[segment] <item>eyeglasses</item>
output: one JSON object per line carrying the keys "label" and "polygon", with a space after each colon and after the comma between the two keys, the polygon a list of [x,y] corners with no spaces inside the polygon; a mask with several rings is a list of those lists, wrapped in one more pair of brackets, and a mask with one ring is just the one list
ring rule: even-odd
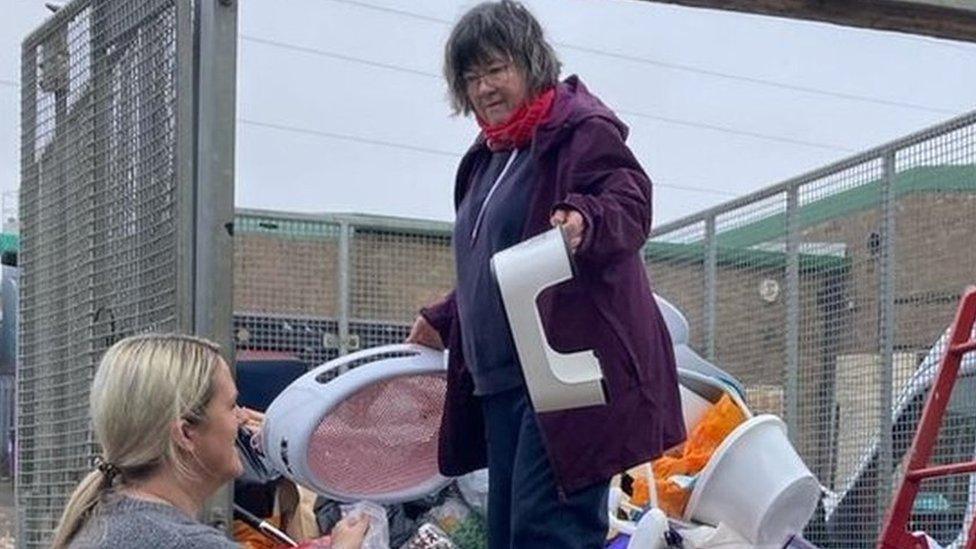
{"label": "eyeglasses", "polygon": [[483,72],[468,71],[462,76],[468,90],[475,90],[482,80],[490,86],[497,86],[503,84],[508,79],[511,63],[499,63],[489,67]]}

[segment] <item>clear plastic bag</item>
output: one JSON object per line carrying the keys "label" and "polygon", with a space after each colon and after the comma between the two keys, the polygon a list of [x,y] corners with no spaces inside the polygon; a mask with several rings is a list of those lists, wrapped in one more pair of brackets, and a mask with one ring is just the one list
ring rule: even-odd
{"label": "clear plastic bag", "polygon": [[378,505],[364,501],[353,504],[340,506],[343,517],[350,516],[359,516],[361,520],[369,520],[369,527],[362,544],[362,549],[390,549],[389,534],[389,528],[387,514],[384,508]]}
{"label": "clear plastic bag", "polygon": [[487,469],[481,469],[463,476],[457,479],[456,484],[464,499],[473,509],[483,516],[487,515],[488,483],[488,473]]}
{"label": "clear plastic bag", "polygon": [[429,511],[428,515],[437,526],[449,535],[453,534],[469,516],[471,512],[470,508],[462,501],[456,498],[448,498],[440,505],[433,508]]}

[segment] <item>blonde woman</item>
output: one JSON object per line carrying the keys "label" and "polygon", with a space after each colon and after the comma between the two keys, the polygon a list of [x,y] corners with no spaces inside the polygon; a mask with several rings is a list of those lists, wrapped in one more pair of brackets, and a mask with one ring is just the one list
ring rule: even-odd
{"label": "blonde woman", "polygon": [[[220,532],[195,520],[206,501],[223,485],[242,472],[242,464],[235,448],[236,432],[245,419],[237,403],[237,391],[228,366],[220,356],[217,344],[192,336],[147,334],[128,338],[113,345],[104,355],[93,382],[90,398],[91,415],[94,432],[103,452],[96,467],[77,486],[62,516],[54,541],[55,549],[154,547],[197,549],[227,549],[239,547]],[[337,526],[333,534],[333,547],[359,547],[366,525],[348,521]]]}

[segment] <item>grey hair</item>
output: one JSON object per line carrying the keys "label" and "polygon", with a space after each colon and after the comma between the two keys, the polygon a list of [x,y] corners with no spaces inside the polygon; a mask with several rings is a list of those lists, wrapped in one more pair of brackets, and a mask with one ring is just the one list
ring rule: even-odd
{"label": "grey hair", "polygon": [[496,58],[510,60],[526,79],[531,98],[558,84],[561,64],[553,48],[545,38],[542,27],[537,20],[521,3],[511,0],[482,2],[464,14],[453,29],[445,47],[444,75],[448,85],[450,102],[455,114],[470,114],[474,108],[468,97],[464,75],[472,66],[489,63]]}

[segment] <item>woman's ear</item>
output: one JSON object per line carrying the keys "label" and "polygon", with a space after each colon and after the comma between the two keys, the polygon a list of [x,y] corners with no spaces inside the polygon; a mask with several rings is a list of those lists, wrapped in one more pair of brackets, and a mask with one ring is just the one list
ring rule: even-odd
{"label": "woman's ear", "polygon": [[196,435],[194,426],[184,419],[180,419],[171,423],[170,431],[170,436],[177,447],[187,452],[192,452],[195,447]]}

